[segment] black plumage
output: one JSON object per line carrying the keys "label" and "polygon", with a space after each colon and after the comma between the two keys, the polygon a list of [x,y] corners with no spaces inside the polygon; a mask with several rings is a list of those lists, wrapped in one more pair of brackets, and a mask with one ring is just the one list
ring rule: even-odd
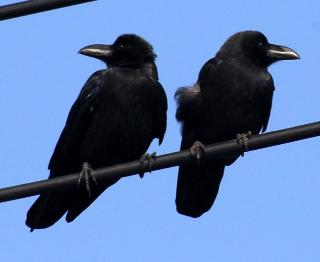
{"label": "black plumage", "polygon": [[[272,77],[266,67],[279,60],[292,59],[299,59],[298,53],[289,48],[268,43],[267,39],[262,33],[254,31],[244,31],[234,35],[227,40],[218,52],[215,57],[206,62],[200,71],[196,84],[192,87],[184,87],[177,90],[176,97],[178,106],[176,116],[177,120],[182,123],[182,136],[181,149],[189,148],[197,141],[208,144],[236,138],[237,134],[250,132],[257,134],[266,130],[270,114],[274,85]],[[217,195],[225,167],[233,163],[239,156],[238,154],[218,157],[212,160],[205,160],[201,164],[193,163],[180,165],[177,184],[176,201],[177,212],[192,217],[199,217],[210,209]]]}
{"label": "black plumage", "polygon": [[[128,34],[119,36],[113,45],[91,45],[81,49],[79,53],[97,58],[105,62],[109,68],[96,72],[88,79],[71,109],[65,125],[54,151],[49,164],[50,178],[61,176],[71,173],[80,172],[83,163],[88,162],[93,169],[138,159],[145,152],[154,138],[158,138],[161,145],[166,128],[166,122],[167,100],[164,90],[158,80],[157,68],[155,64],[156,56],[151,45],[139,36]],[[52,225],[66,213],[66,221],[71,222],[97,198],[104,190],[119,180],[112,179],[107,184],[99,185],[91,184],[91,196],[84,190],[77,189],[54,193],[42,193],[27,213],[26,225],[33,229],[46,228]]]}

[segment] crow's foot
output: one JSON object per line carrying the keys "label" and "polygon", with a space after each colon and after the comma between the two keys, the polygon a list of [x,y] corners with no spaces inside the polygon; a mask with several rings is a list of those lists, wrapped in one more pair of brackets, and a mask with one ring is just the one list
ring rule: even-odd
{"label": "crow's foot", "polygon": [[93,183],[96,185],[98,185],[98,184],[94,176],[94,172],[90,164],[86,162],[85,161],[82,165],[82,168],[78,178],[77,187],[79,188],[84,187],[88,195],[88,198],[90,198],[92,194],[91,193],[91,188],[90,184]]}
{"label": "crow's foot", "polygon": [[252,135],[252,132],[250,131],[247,133],[238,134],[237,133],[236,138],[237,143],[243,147],[243,151],[241,155],[242,157],[244,156],[244,152],[245,152],[249,150],[248,146],[248,142],[250,139]]}
{"label": "crow's foot", "polygon": [[[156,156],[156,152],[154,152],[151,154],[147,153],[142,155],[140,159],[140,167],[142,171],[142,169],[143,165],[145,161],[148,161],[148,172],[151,173],[152,166],[152,162],[153,163]],[[141,171],[140,173],[139,174],[140,178],[143,178],[145,172]]]}
{"label": "crow's foot", "polygon": [[198,164],[200,164],[201,160],[205,155],[205,147],[200,141],[196,141],[191,147],[190,150],[190,154],[192,158],[196,159]]}

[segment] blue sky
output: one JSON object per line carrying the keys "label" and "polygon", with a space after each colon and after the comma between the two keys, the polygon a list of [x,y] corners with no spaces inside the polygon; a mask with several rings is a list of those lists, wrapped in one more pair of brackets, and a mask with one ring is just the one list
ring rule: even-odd
{"label": "blue sky", "polygon": [[[262,31],[271,42],[288,46],[299,52],[302,60],[280,62],[270,67],[276,88],[268,131],[275,130],[319,120],[320,2],[315,0],[297,1],[248,1],[101,1],[1,22],[0,70],[0,106],[1,118],[0,141],[0,159],[1,167],[0,188],[47,178],[47,165],[68,113],[82,86],[90,74],[104,66],[101,62],[76,54],[81,47],[94,43],[112,43],[117,36],[123,33],[137,33],[152,43],[158,56],[157,63],[161,82],[165,88],[169,100],[168,127],[163,145],[159,148],[154,142],[148,150],[160,154],[178,150],[180,141],[179,125],[174,121],[175,105],[173,95],[177,87],[192,84],[204,62],[213,56],[225,40],[235,32],[249,29]],[[219,194],[213,209],[197,220],[176,214],[174,204],[177,168],[168,169],[148,175],[142,180],[136,176],[123,179],[107,191],[73,223],[68,225],[63,219],[51,228],[30,233],[24,224],[26,212],[36,197],[0,204],[1,223],[0,230],[0,261],[187,261],[316,261],[320,259],[320,203],[319,138],[308,140],[249,153],[226,170]],[[2,5],[15,1],[1,1]]]}

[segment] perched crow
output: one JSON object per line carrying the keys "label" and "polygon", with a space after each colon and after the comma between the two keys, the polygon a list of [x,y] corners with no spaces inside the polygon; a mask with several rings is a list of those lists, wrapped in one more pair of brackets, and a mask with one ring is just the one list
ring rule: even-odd
{"label": "perched crow", "polygon": [[[182,124],[182,136],[181,149],[192,148],[192,152],[196,149],[201,151],[201,145],[213,143],[236,138],[237,134],[247,133],[257,134],[266,130],[270,113],[274,88],[273,79],[267,69],[269,65],[279,60],[299,59],[299,55],[293,50],[287,47],[270,44],[267,39],[262,33],[254,31],[245,31],[237,33],[229,38],[217,53],[215,57],[206,62],[200,71],[196,84],[189,88],[184,87],[177,90],[175,96],[178,104],[176,117]],[[196,218],[200,216],[211,208],[216,197],[223,174],[225,166],[233,163],[240,156],[237,154],[217,158],[213,160],[204,160],[199,163],[184,164],[180,166],[177,183],[176,202],[177,211],[182,214]]]}
{"label": "perched crow", "polygon": [[84,180],[88,181],[91,177],[91,191],[77,189],[54,193],[42,193],[27,213],[26,225],[33,229],[47,228],[55,223],[66,213],[66,221],[71,222],[95,200],[104,190],[118,181],[118,179],[112,179],[106,184],[101,185],[93,183],[92,168],[98,168],[133,160],[141,157],[145,152],[154,138],[158,138],[161,145],[166,128],[166,122],[167,100],[165,92],[158,80],[157,68],[155,64],[156,56],[151,45],[139,36],[131,34],[126,34],[118,37],[112,45],[103,45],[99,44],[86,46],[79,51],[81,54],[99,59],[106,63],[108,68],[96,72],[88,79],[71,109],[65,125],[54,151],[49,164],[50,174],[49,178],[61,176],[71,173],[81,172],[87,176]]}

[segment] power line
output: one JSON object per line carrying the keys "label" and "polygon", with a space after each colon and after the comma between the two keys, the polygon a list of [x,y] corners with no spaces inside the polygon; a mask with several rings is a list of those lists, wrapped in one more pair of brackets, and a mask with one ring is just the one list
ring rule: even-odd
{"label": "power line", "polygon": [[[278,145],[318,136],[320,136],[320,121],[308,124],[294,127],[252,136],[248,142],[246,151],[250,151]],[[27,197],[46,192],[60,191],[76,187],[79,174],[70,174],[65,176],[14,186],[0,189],[0,202],[8,201]],[[110,179],[119,178],[134,175],[143,172],[149,172],[149,166],[146,161],[141,165],[140,160],[137,160],[94,170],[94,176],[99,184],[103,184]],[[159,156],[154,159],[151,170],[158,170],[175,166],[195,160],[191,155],[189,150],[183,150],[183,151],[171,153]],[[244,149],[243,145],[239,144],[235,139],[227,141],[209,145],[205,147],[204,155],[206,159],[213,158],[218,155],[234,153],[242,153]]]}
{"label": "power line", "polygon": [[37,13],[51,10],[80,4],[95,1],[97,0],[34,0],[32,1],[25,1],[7,5],[1,6],[0,7],[0,21],[8,19],[10,19],[18,17]]}

